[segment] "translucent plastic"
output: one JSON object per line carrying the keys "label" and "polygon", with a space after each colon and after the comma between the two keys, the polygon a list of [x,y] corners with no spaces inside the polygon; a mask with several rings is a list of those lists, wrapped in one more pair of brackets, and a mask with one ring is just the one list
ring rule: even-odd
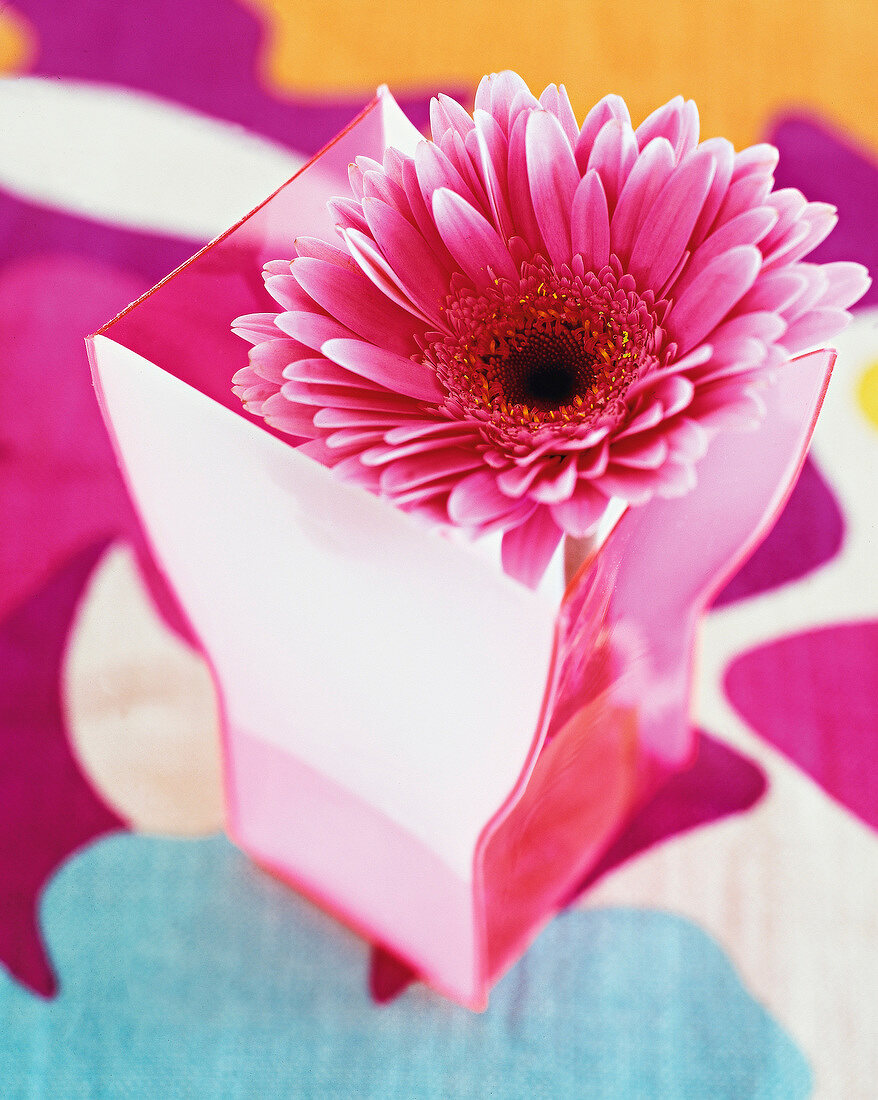
{"label": "translucent plastic", "polygon": [[330,232],[324,201],[346,189],[347,164],[358,154],[380,159],[387,142],[409,150],[419,136],[385,92],[334,143],[260,208],[88,340],[96,387],[125,475],[161,568],[211,663],[222,706],[229,834],[255,858],[407,961],[434,987],[475,1008],[486,1005],[488,991],[624,826],[632,811],[669,773],[687,765],[694,746],[688,713],[697,618],[709,596],[767,531],[799,473],[831,366],[831,354],[819,352],[789,365],[766,395],[770,415],[759,433],[719,437],[698,469],[698,488],[681,500],[656,502],[624,514],[599,552],[583,563],[559,604],[521,587],[489,562],[362,490],[344,484],[242,411],[229,386],[247,351],[229,329],[231,318],[270,307],[259,276],[262,262],[289,254],[292,237]]}

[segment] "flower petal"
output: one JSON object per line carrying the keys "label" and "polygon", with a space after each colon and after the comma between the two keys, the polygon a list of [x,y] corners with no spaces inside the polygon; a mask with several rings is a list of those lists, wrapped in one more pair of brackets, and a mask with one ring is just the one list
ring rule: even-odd
{"label": "flower petal", "polygon": [[462,431],[459,436],[423,436],[401,446],[391,446],[386,443],[386,435],[362,453],[362,460],[366,465],[381,466],[415,455],[454,449],[458,453],[472,444],[472,432]]}
{"label": "flower petal", "polygon": [[[690,376],[698,389],[720,380],[740,378],[742,385],[746,387],[747,381],[741,376],[750,374],[758,370],[764,370],[770,357],[769,348],[760,340],[749,337],[740,337],[739,339],[725,342],[722,351],[722,357],[717,356],[701,369]],[[781,348],[771,348],[771,356],[779,354],[786,359],[786,354]]]}
{"label": "flower petal", "polygon": [[506,515],[517,507],[518,502],[502,492],[498,486],[496,476],[485,470],[479,470],[460,481],[450,493],[448,503],[448,515],[452,521],[463,526],[476,527],[492,522]]}
{"label": "flower petal", "polygon": [[635,381],[626,392],[626,398],[630,403],[635,398],[650,393],[663,378],[691,372],[709,361],[712,354],[712,346],[708,344],[701,344],[682,357],[674,359],[669,365],[647,372]]}
{"label": "flower petal", "polygon": [[610,446],[608,439],[586,450],[577,457],[577,469],[581,479],[592,479],[599,478],[606,469],[609,462]]}
{"label": "flower petal", "polygon": [[446,328],[444,317],[440,313],[431,317],[419,307],[370,235],[361,233],[355,229],[341,229],[341,234],[358,266],[376,287],[392,301],[427,325],[442,329]]}
{"label": "flower petal", "polygon": [[669,314],[667,326],[672,338],[676,341],[682,355],[706,337],[752,286],[760,270],[762,257],[757,246],[750,245],[733,248],[710,262],[702,274],[681,296]]}
{"label": "flower petal", "polygon": [[416,162],[408,158],[403,166],[403,185],[414,222],[442,268],[450,273],[454,271],[454,262],[444,245],[436,228],[431,209],[424,199],[417,173]]}
{"label": "flower petal", "polygon": [[279,331],[276,323],[277,313],[255,313],[240,316],[233,320],[231,328],[234,334],[253,344],[258,344],[266,340],[277,337]]}
{"label": "flower petal", "polygon": [[508,141],[494,118],[485,112],[477,111],[475,115],[476,126],[472,132],[476,145],[483,178],[496,228],[507,241],[514,235],[515,228],[506,199],[506,179],[508,159]]}
{"label": "flower petal", "polygon": [[501,471],[497,476],[497,484],[506,496],[518,499],[525,495],[535,479],[541,473],[541,466],[537,462],[527,466],[513,465]]}
{"label": "flower petal", "polygon": [[366,172],[363,178],[363,198],[375,198],[392,207],[405,217],[408,211],[408,202],[401,185],[397,183],[383,170]]}
{"label": "flower petal", "polygon": [[504,532],[501,545],[501,559],[505,572],[527,587],[535,588],[544,574],[562,537],[562,530],[555,521],[549,508],[539,507],[529,518],[519,525]]}
{"label": "flower petal", "polygon": [[669,448],[669,454],[681,462],[686,464],[693,465],[702,458],[706,451],[708,443],[708,434],[700,423],[688,417],[677,417],[673,426],[664,436]]}
{"label": "flower petal", "polygon": [[792,322],[782,338],[783,346],[791,353],[799,353],[809,348],[818,346],[843,330],[851,320],[850,314],[841,309],[815,309]]}
{"label": "flower petal", "polygon": [[669,418],[677,414],[689,405],[694,395],[694,387],[692,382],[687,378],[681,375],[672,375],[660,381],[655,391],[655,399],[659,401],[663,408],[663,417]]}
{"label": "flower petal", "polygon": [[363,210],[373,236],[400,283],[413,302],[430,318],[441,319],[441,306],[448,293],[448,273],[443,271],[423,237],[406,218],[393,208],[375,199],[364,198]]}
{"label": "flower petal", "polygon": [[416,424],[402,426],[388,431],[385,437],[388,444],[395,446],[399,446],[414,440],[427,438],[437,435],[456,436],[460,433],[466,432],[473,441],[481,438],[476,425],[455,420],[436,420],[430,419],[421,421]]}
{"label": "flower petal", "polygon": [[383,431],[410,423],[417,423],[423,416],[423,409],[410,401],[397,411],[389,414],[386,410],[379,410],[354,407],[325,407],[317,410],[314,414],[315,427],[329,430],[378,428]]}
{"label": "flower petal", "polygon": [[682,276],[676,284],[674,293],[678,298],[688,286],[697,279],[712,260],[732,248],[747,244],[758,244],[775,224],[778,216],[775,210],[769,206],[762,206],[745,212],[726,222],[703,241],[693,254]]}
{"label": "flower petal", "polygon": [[629,265],[629,270],[640,286],[659,289],[675,269],[688,242],[708,193],[716,168],[712,153],[699,149],[686,157],[668,179],[651,205],[632,249]]}
{"label": "flower petal", "polygon": [[460,484],[460,478],[472,470],[476,470],[480,476],[491,476],[479,469],[481,462],[479,453],[457,448],[437,453],[411,456],[392,463],[383,468],[381,475],[381,486],[383,490],[393,493],[405,492],[455,474],[456,484]]}
{"label": "flower petal", "polygon": [[354,334],[339,322],[316,310],[312,311],[287,311],[276,316],[277,328],[312,350],[318,350],[323,343],[332,339],[351,339]]}
{"label": "flower petal", "polygon": [[615,445],[612,450],[613,463],[640,469],[657,469],[666,461],[669,451],[667,442],[661,435],[644,439],[635,437],[626,442]]}
{"label": "flower petal", "polygon": [[716,217],[726,196],[733,174],[735,162],[735,152],[732,143],[723,138],[712,138],[702,143],[701,148],[711,151],[716,163],[716,169],[711,185],[692,235],[692,242],[695,247],[712,231]]}
{"label": "flower petal", "polygon": [[531,250],[536,251],[541,247],[541,236],[531,200],[527,166],[526,137],[528,115],[520,114],[511,130],[509,140],[507,182],[510,212],[516,229],[516,235],[524,240]]}
{"label": "flower petal", "polygon": [[271,276],[277,274],[290,274],[290,260],[275,260],[266,262],[263,266],[263,278],[266,279]]}
{"label": "flower petal", "polygon": [[296,256],[320,259],[344,268],[355,269],[355,263],[348,253],[325,240],[303,236],[295,238]]}
{"label": "flower petal", "polygon": [[352,272],[315,259],[301,258],[294,261],[293,270],[299,283],[315,302],[352,331],[366,340],[405,355],[411,354],[418,349],[412,335],[421,326],[411,313],[402,310],[375,287],[360,270]]}
{"label": "flower petal", "polygon": [[753,208],[764,205],[770,194],[774,178],[770,174],[754,173],[736,180],[734,176],[721,204],[714,223],[717,228],[727,221]]}
{"label": "flower petal", "polygon": [[515,72],[508,70],[483,77],[477,89],[474,106],[491,114],[502,127],[507,134],[516,120],[512,116],[511,109],[514,101],[518,98],[534,107],[538,107],[538,102],[529,89],[525,81]]}
{"label": "flower petal", "polygon": [[[365,411],[390,415],[412,409],[413,405],[410,399],[402,395],[379,389],[367,382],[363,386],[355,385],[348,386],[329,383],[311,383],[289,380],[281,388],[281,395],[288,400],[308,405]],[[422,414],[423,410],[417,407],[416,411]]]}
{"label": "flower petal", "polygon": [[606,197],[599,174],[594,170],[589,170],[581,180],[574,195],[571,212],[571,241],[573,254],[581,254],[585,270],[598,272],[609,262],[611,234]]}
{"label": "flower petal", "polygon": [[752,174],[772,176],[779,161],[779,152],[776,147],[768,143],[759,143],[748,147],[736,154],[732,179],[733,182]]}
{"label": "flower petal", "polygon": [[414,160],[418,180],[423,198],[428,208],[432,210],[432,203],[435,192],[441,188],[446,188],[456,193],[474,207],[478,207],[479,203],[473,191],[460,172],[441,148],[425,141],[417,147]]}
{"label": "flower petal", "polygon": [[275,386],[266,382],[252,371],[249,366],[239,369],[232,378],[233,390],[235,394],[251,412],[258,415],[264,401],[278,391]]}
{"label": "flower petal", "polygon": [[283,370],[296,359],[310,356],[313,352],[297,341],[290,339],[279,338],[264,341],[251,349],[248,359],[249,367],[261,378],[279,386],[283,382]]}
{"label": "flower petal", "polygon": [[671,174],[675,164],[674,151],[669,141],[662,136],[651,140],[637,159],[621,192],[613,217],[611,228],[614,254],[625,264],[629,258],[634,241],[654,200]]}
{"label": "flower petal", "polygon": [[722,429],[751,430],[758,428],[766,412],[763,404],[756,394],[742,386],[738,380],[733,379],[729,382],[723,380],[698,389],[689,411],[691,416],[708,431],[715,432]]}
{"label": "flower petal", "polygon": [[857,302],[871,286],[871,279],[865,266],[857,263],[839,261],[821,265],[829,281],[829,289],[820,302],[822,307],[833,308],[847,308]]}
{"label": "flower petal", "polygon": [[682,111],[684,104],[683,96],[678,95],[654,110],[636,129],[636,134],[639,148],[642,149],[656,137],[665,137],[673,147],[676,145],[682,131]]}
{"label": "flower petal", "polygon": [[619,195],[637,158],[638,151],[636,138],[630,125],[613,118],[604,125],[597,136],[588,159],[587,169],[596,169],[601,176],[607,198],[608,208],[613,211]]}
{"label": "flower petal", "polygon": [[569,498],[575,487],[579,475],[577,464],[574,457],[570,456],[559,464],[556,460],[549,464],[543,464],[540,469],[539,476],[534,482],[528,494],[531,499],[547,504],[558,503]]}
{"label": "flower petal", "polygon": [[518,278],[518,272],[506,246],[494,228],[474,208],[458,195],[447,189],[441,188],[433,195],[433,213],[442,239],[449,251],[469,278],[478,286],[486,285],[495,277]]}
{"label": "flower petal", "polygon": [[781,339],[787,331],[787,322],[774,311],[755,311],[747,313],[741,313],[726,320],[714,329],[711,335],[715,358],[721,360],[729,360],[728,347],[743,338],[755,339],[767,346]]}
{"label": "flower petal", "polygon": [[817,203],[810,203],[801,221],[807,226],[807,232],[803,234],[795,234],[796,240],[786,242],[766,257],[766,267],[775,267],[781,259],[787,264],[797,261],[809,253],[826,238],[838,222],[837,210],[829,204]]}
{"label": "flower petal", "polygon": [[[286,274],[277,274],[268,276],[265,280],[266,289],[285,311],[310,310],[314,308],[312,299],[301,287],[297,279],[291,276],[289,266]],[[335,271],[340,270],[334,265],[329,265]]]}
{"label": "flower petal", "polygon": [[674,149],[679,161],[683,159],[687,154],[697,147],[700,134],[700,121],[698,109],[694,100],[685,100],[681,114],[681,123],[680,134]]}
{"label": "flower petal", "polygon": [[313,422],[314,408],[290,402],[279,393],[264,403],[258,414],[263,417],[270,426],[290,435],[309,438],[315,436],[316,430]]}
{"label": "flower petal", "polygon": [[388,389],[381,384],[370,381],[323,356],[315,357],[298,358],[284,369],[284,381],[290,381],[369,390],[379,394]]}
{"label": "flower petal", "polygon": [[407,510],[413,510],[433,524],[445,525],[449,523],[447,512],[447,496],[458,480],[458,475],[452,474],[429,482],[421,482],[411,489],[392,493],[392,501],[398,506]]}
{"label": "flower petal", "polygon": [[381,429],[342,429],[334,432],[327,436],[324,441],[329,450],[341,452],[346,451],[353,451],[359,455],[365,455],[365,449],[375,443],[379,443],[383,437]]}
{"label": "flower petal", "polygon": [[589,481],[580,478],[570,498],[552,505],[550,509],[553,518],[566,533],[577,538],[586,537],[591,534],[604,513],[609,502],[607,497],[602,493]]}
{"label": "flower petal", "polygon": [[635,416],[619,431],[615,434],[614,439],[622,439],[646,431],[650,431],[662,422],[664,415],[662,404],[650,395],[649,401],[645,408]]}
{"label": "flower petal", "polygon": [[598,134],[607,122],[614,119],[630,127],[631,123],[630,115],[625,101],[619,95],[611,94],[601,99],[587,114],[574,150],[576,159],[580,171],[583,176],[587,168],[592,149]]}
{"label": "flower petal", "polygon": [[656,470],[647,470],[611,465],[601,478],[598,484],[602,492],[619,498],[635,506],[646,503],[654,496],[672,497],[682,495],[693,488],[695,483],[695,474],[691,466],[675,461],[668,461]]}
{"label": "flower petal", "polygon": [[327,207],[336,224],[345,228],[355,228],[363,232],[367,232],[368,228],[359,202],[352,199],[342,198],[335,198],[328,202]]}
{"label": "flower petal", "polygon": [[800,223],[808,205],[804,196],[798,189],[789,187],[774,191],[766,198],[765,203],[775,209],[778,214],[778,219],[774,229],[763,242],[763,251],[766,257],[780,244],[787,239],[791,231]]}
{"label": "flower petal", "polygon": [[446,94],[440,93],[430,101],[430,113],[431,133],[434,142],[438,142],[448,129],[454,128],[465,137],[467,133],[473,126],[473,121],[461,105]]}
{"label": "flower petal", "polygon": [[321,346],[322,353],[339,365],[394,392],[411,397],[419,401],[438,402],[445,396],[445,392],[430,367],[360,340],[341,340],[331,339]]}
{"label": "flower petal", "polygon": [[538,226],[550,260],[557,268],[571,260],[570,220],[574,197],[580,178],[570,145],[559,121],[548,110],[533,111],[528,119],[526,134],[527,171],[532,203]]}
{"label": "flower petal", "polygon": [[579,139],[580,131],[566,89],[563,84],[559,86],[550,83],[540,96],[540,105],[550,111],[559,121],[572,149]]}
{"label": "flower petal", "polygon": [[348,179],[351,190],[357,201],[361,201],[363,196],[363,171],[356,162],[348,165]]}

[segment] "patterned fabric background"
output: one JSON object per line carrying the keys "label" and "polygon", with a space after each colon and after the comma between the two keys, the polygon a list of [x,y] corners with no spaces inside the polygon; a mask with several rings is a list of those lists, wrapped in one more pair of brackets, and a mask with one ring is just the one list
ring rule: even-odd
{"label": "patterned fabric background", "polygon": [[486,1014],[474,1015],[430,993],[397,964],[257,870],[223,838],[214,694],[202,659],[161,617],[150,596],[152,569],[95,405],[82,339],[284,181],[387,81],[419,127],[439,87],[468,100],[482,71],[514,66],[536,87],[563,79],[579,113],[607,90],[624,94],[636,119],[680,91],[698,100],[705,135],[725,133],[739,146],[767,137],[781,148],[778,183],[839,206],[840,226],[814,259],[856,259],[878,272],[878,94],[874,13],[869,1],[629,3],[510,0],[506,3],[292,0],[80,0],[17,0],[0,11],[0,431],[0,1088],[2,1097],[588,1097],[872,1098],[878,1081],[878,589],[876,578],[878,435],[878,289],[873,287],[845,336],[810,458],[775,531],[719,597],[703,625],[695,719],[702,731],[698,761],[645,808],[578,899],[498,986]]}

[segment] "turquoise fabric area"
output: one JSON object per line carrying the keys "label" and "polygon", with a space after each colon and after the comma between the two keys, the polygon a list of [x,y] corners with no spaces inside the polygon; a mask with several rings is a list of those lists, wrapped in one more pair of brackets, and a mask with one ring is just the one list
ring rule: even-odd
{"label": "turquoise fabric area", "polygon": [[810,1093],[809,1069],[792,1041],[747,993],[722,950],[693,924],[664,913],[632,910],[574,910],[556,920],[494,991],[488,1012],[476,1016],[416,986],[389,1006],[375,1007],[366,991],[367,949],[361,941],[255,868],[224,839],[184,842],[120,835],[98,842],[67,864],[53,880],[43,904],[43,926],[59,971],[62,992],[54,1001],[42,1001],[0,974],[0,1092],[4,1098],[338,1098],[568,1098],[716,1098],[794,1100]]}

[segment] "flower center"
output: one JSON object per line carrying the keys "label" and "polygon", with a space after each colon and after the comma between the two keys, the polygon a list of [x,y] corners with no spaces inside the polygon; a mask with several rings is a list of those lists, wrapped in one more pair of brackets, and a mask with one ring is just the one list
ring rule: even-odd
{"label": "flower center", "polygon": [[529,406],[545,411],[562,407],[584,392],[594,380],[593,357],[585,354],[573,332],[564,329],[557,331],[532,331],[521,333],[519,339],[511,341],[504,358],[498,357],[486,364],[486,371],[493,371],[506,395],[507,403]]}
{"label": "flower center", "polygon": [[631,382],[656,361],[656,343],[660,334],[652,300],[637,296],[632,279],[609,266],[599,274],[563,270],[559,272],[541,264],[523,264],[519,283],[503,279],[479,291],[467,286],[450,295],[445,308],[451,332],[424,348],[425,360],[432,365],[447,392],[446,409],[454,418],[479,420],[493,439],[515,443],[523,431],[530,433],[548,427],[578,428],[624,412],[624,394]]}

